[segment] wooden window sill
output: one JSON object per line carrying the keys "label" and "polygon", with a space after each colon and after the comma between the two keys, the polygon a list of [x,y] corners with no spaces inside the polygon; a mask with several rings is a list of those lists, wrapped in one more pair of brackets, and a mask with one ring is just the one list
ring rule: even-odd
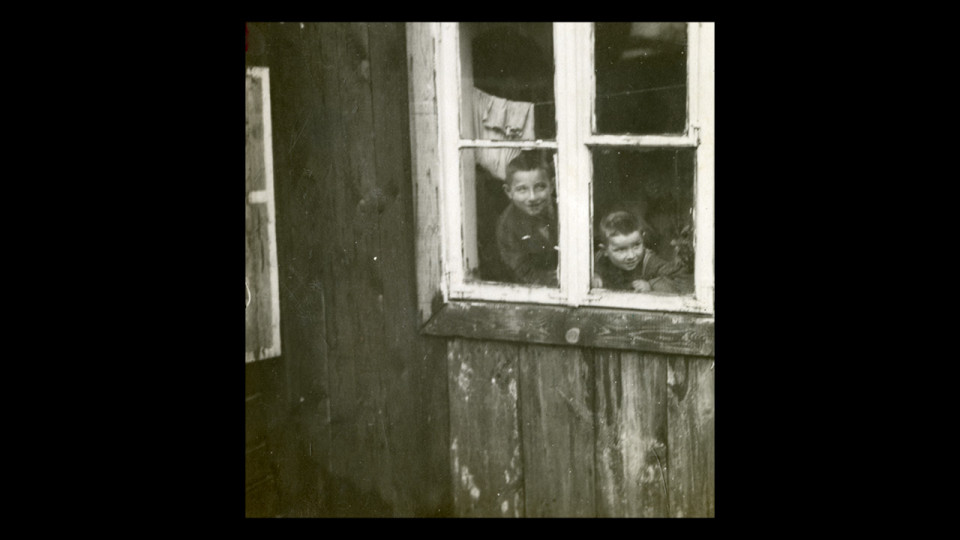
{"label": "wooden window sill", "polygon": [[547,344],[619,349],[701,356],[714,356],[714,317],[710,315],[684,314],[589,307],[570,307],[499,302],[453,301],[445,304],[422,328],[424,334]]}

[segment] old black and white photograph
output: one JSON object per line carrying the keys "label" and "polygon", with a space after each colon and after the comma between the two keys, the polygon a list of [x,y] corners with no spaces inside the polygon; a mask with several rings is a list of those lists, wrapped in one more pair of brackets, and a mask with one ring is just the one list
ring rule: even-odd
{"label": "old black and white photograph", "polygon": [[245,30],[245,517],[257,518],[715,518],[715,25],[711,22],[247,22]]}

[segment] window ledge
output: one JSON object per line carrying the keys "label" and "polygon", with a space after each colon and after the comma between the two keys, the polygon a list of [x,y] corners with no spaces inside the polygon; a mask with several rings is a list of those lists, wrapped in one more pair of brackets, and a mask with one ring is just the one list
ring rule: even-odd
{"label": "window ledge", "polygon": [[532,343],[620,349],[702,356],[714,356],[714,317],[710,315],[682,314],[588,307],[569,307],[498,302],[475,302],[453,301],[445,304],[422,328],[423,333],[438,336],[451,336]]}

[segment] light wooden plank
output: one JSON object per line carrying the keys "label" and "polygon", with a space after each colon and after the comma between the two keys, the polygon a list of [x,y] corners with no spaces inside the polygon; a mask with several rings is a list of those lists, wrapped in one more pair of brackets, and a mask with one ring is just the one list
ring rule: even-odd
{"label": "light wooden plank", "polygon": [[518,387],[517,347],[511,344],[454,339],[448,344],[448,383],[450,399],[450,450],[453,478],[454,512],[457,517],[524,517],[524,478],[517,407]]}
{"label": "light wooden plank", "polygon": [[666,359],[657,355],[599,350],[595,353],[597,372],[596,380],[597,424],[598,517],[664,517],[668,515],[666,475],[667,457],[667,438]]}
{"label": "light wooden plank", "polygon": [[275,268],[271,265],[268,250],[269,237],[268,230],[270,226],[266,205],[245,205],[245,240],[246,244],[245,255],[245,281],[249,294],[249,302],[245,309],[245,342],[248,362],[268,357],[274,346],[275,333],[272,324],[273,319],[272,278]]}
{"label": "light wooden plank", "polygon": [[[277,269],[276,224],[276,213],[274,201],[272,129],[269,70],[265,67],[252,67],[247,69],[246,98],[246,188],[248,193],[247,216],[247,263],[246,274],[254,308],[247,307],[247,338],[246,362],[279,356],[281,352],[280,336],[279,283]],[[256,283],[250,288],[249,281]]]}
{"label": "light wooden plank", "polygon": [[667,372],[668,400],[668,470],[669,512],[671,517],[714,517],[715,484],[714,437],[714,362],[710,359],[675,357],[670,359]]}
{"label": "light wooden plank", "polygon": [[527,517],[594,517],[596,513],[594,452],[595,446],[592,376],[590,364],[584,360],[581,349],[532,345],[521,348],[520,361],[520,410],[522,417],[523,460]]}
{"label": "light wooden plank", "polygon": [[412,127],[410,139],[412,168],[414,181],[414,210],[416,237],[417,291],[419,320],[421,324],[426,323],[443,304],[441,289],[442,273],[441,267],[440,188],[441,171],[439,159],[436,76],[437,23],[410,23],[406,24],[408,75],[409,114]]}

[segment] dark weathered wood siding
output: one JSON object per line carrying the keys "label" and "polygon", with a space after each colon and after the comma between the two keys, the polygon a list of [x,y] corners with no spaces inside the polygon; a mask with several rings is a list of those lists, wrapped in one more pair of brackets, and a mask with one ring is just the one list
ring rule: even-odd
{"label": "dark weathered wood siding", "polygon": [[709,357],[503,341],[428,337],[419,332],[405,32],[404,23],[249,23],[247,65],[271,68],[282,357],[246,364],[247,516],[712,516],[714,512],[713,358]]}
{"label": "dark weathered wood siding", "polygon": [[[319,516],[450,516],[452,505],[450,475],[444,341],[418,335],[404,30],[403,24],[287,23],[250,23],[246,65],[270,68],[273,124],[282,357],[247,365],[248,386],[267,386],[247,404],[248,515]],[[259,484],[264,467],[271,472],[274,484]],[[264,495],[274,485],[275,496]]]}

